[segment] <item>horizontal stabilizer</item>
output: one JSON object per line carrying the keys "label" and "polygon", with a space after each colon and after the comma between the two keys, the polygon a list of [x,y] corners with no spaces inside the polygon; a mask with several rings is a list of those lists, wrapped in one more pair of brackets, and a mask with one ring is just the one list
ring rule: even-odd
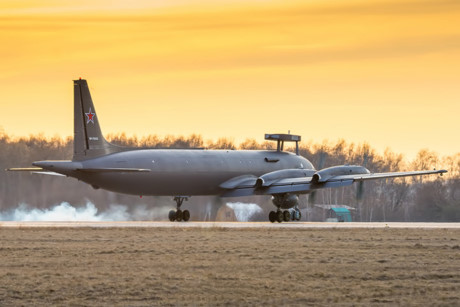
{"label": "horizontal stabilizer", "polygon": [[38,167],[30,167],[26,168],[8,168],[4,170],[7,171],[26,171],[31,172],[38,171],[42,171],[45,169]]}
{"label": "horizontal stabilizer", "polygon": [[42,168],[38,167],[29,167],[27,168],[9,168],[4,170],[9,171],[13,171],[26,172],[30,172],[33,174],[51,175],[58,176],[64,176],[65,178],[65,175],[50,171],[47,171]]}
{"label": "horizontal stabilizer", "polygon": [[47,171],[33,171],[32,174],[48,175],[57,176],[65,177],[67,176],[59,173]]}

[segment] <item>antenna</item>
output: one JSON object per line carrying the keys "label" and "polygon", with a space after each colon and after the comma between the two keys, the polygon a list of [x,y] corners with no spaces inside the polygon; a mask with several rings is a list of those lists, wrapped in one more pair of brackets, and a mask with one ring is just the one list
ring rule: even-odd
{"label": "antenna", "polygon": [[277,151],[283,151],[284,146],[284,142],[295,142],[296,144],[296,154],[299,155],[299,149],[298,142],[300,142],[301,138],[302,137],[298,135],[284,134],[265,134],[265,140],[270,140],[277,141]]}

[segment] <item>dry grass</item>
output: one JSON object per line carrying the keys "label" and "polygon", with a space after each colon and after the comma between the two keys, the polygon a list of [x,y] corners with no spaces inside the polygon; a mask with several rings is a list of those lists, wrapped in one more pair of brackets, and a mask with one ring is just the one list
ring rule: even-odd
{"label": "dry grass", "polygon": [[101,306],[196,305],[320,305],[337,303],[345,305],[460,305],[460,230],[349,229],[294,230],[286,229],[165,229],[88,229],[82,229],[0,229],[0,305],[96,305]]}

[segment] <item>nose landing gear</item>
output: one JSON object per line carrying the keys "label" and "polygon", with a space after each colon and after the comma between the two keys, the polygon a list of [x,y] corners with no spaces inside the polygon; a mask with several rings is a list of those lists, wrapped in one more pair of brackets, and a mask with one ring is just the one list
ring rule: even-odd
{"label": "nose landing gear", "polygon": [[184,200],[187,201],[189,197],[185,196],[177,196],[173,198],[176,203],[177,209],[175,210],[171,210],[168,217],[171,222],[178,221],[178,222],[182,221],[187,222],[190,218],[190,212],[187,210],[183,210],[183,212],[180,208]]}

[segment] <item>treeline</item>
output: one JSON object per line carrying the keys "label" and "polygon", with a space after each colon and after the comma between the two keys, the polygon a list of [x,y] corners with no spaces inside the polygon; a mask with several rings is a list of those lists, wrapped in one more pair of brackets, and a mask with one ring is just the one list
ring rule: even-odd
{"label": "treeline", "polygon": [[[460,153],[450,156],[441,157],[433,151],[422,149],[413,160],[409,161],[403,155],[387,150],[381,155],[368,144],[356,144],[340,140],[336,142],[301,143],[300,154],[310,160],[317,169],[335,165],[352,164],[363,165],[373,172],[390,172],[429,169],[447,169],[448,173],[442,177],[434,176],[367,181],[362,187],[358,186],[320,190],[313,196],[301,196],[301,207],[307,208],[308,220],[320,220],[324,218],[324,212],[314,205],[323,204],[339,204],[354,207],[354,219],[360,221],[460,221]],[[175,206],[170,197],[141,198],[92,189],[89,185],[74,180],[62,177],[5,172],[5,168],[30,166],[34,160],[71,159],[73,151],[73,138],[62,139],[58,137],[48,138],[40,135],[18,138],[12,138],[0,131],[0,213],[16,208],[23,203],[35,208],[48,208],[63,201],[79,206],[91,201],[101,210],[107,210],[111,204],[125,204],[133,211],[138,206],[150,208],[161,206]],[[150,135],[142,138],[128,137],[124,134],[111,134],[106,137],[110,142],[126,147],[167,148],[246,149],[275,149],[275,142],[258,142],[253,139],[248,139],[237,145],[232,139],[221,138],[216,141],[204,140],[200,135],[160,137],[156,135]],[[274,208],[269,197],[258,197],[223,199],[213,197],[192,197],[187,205],[192,211],[192,218],[200,220],[211,217],[218,206],[228,201],[257,202],[265,211],[259,218],[265,221],[267,213]]]}

